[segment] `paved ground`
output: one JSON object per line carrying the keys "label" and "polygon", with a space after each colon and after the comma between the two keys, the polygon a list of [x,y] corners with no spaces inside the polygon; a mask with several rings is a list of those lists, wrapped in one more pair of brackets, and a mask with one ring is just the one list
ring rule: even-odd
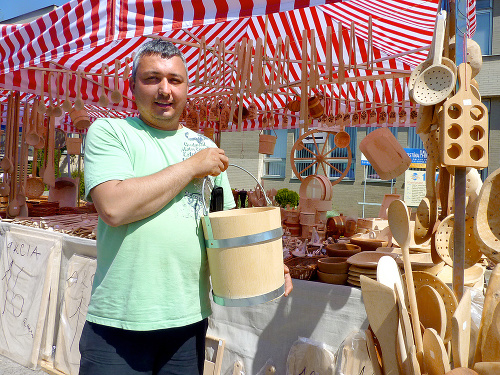
{"label": "paved ground", "polygon": [[0,375],[47,375],[47,373],[41,370],[32,370],[20,365],[13,361],[7,358],[0,355]]}

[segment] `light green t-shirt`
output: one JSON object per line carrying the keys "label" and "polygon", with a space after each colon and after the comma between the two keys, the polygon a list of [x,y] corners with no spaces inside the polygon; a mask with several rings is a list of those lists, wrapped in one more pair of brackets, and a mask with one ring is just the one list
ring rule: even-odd
{"label": "light green t-shirt", "polygon": [[[209,284],[209,272],[201,222],[204,210],[201,195],[203,179],[194,179],[178,195],[161,210],[148,218],[117,227],[111,227],[99,220],[97,231],[97,268],[92,288],[92,295],[87,316],[88,321],[108,326],[132,330],[151,330],[183,326],[197,322],[210,315]],[[95,121],[89,129],[85,143],[85,185],[87,199],[91,189],[101,183],[111,180],[119,180],[150,175],[176,163],[183,161],[202,149],[216,146],[211,140],[186,128],[175,131],[163,131],[149,127],[138,118],[122,119],[100,119]],[[224,209],[234,208],[234,201],[225,172],[215,178],[214,184],[224,187]]]}

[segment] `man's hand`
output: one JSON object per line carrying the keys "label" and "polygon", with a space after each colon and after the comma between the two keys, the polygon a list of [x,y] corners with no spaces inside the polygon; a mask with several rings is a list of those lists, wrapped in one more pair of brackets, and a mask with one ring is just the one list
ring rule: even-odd
{"label": "man's hand", "polygon": [[202,178],[208,176],[218,176],[219,174],[227,169],[229,161],[228,157],[225,155],[224,150],[217,148],[207,148],[200,151],[185,161],[189,162],[195,174],[194,177],[197,178]]}
{"label": "man's hand", "polygon": [[284,295],[287,296],[288,296],[293,289],[292,279],[290,273],[289,269],[285,264],[284,267],[285,285],[285,291]]}

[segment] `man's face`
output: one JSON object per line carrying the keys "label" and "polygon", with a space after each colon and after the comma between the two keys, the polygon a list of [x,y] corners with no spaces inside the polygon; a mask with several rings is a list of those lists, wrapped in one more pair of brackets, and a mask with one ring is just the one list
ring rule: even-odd
{"label": "man's face", "polygon": [[187,101],[188,85],[186,70],[181,58],[177,56],[167,59],[162,58],[161,55],[149,55],[141,58],[137,67],[135,81],[130,80],[130,86],[135,98],[136,104],[142,120],[148,125],[155,128],[163,130],[176,130],[181,127],[179,120]]}

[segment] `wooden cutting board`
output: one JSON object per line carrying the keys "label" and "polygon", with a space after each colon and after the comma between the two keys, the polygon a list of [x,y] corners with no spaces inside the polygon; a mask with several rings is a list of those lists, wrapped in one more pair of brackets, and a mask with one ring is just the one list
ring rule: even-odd
{"label": "wooden cutting board", "polygon": [[396,351],[397,333],[399,318],[398,310],[394,291],[390,288],[361,274],[360,281],[365,308],[370,325],[380,345],[384,372],[385,375],[399,375],[397,354]]}

